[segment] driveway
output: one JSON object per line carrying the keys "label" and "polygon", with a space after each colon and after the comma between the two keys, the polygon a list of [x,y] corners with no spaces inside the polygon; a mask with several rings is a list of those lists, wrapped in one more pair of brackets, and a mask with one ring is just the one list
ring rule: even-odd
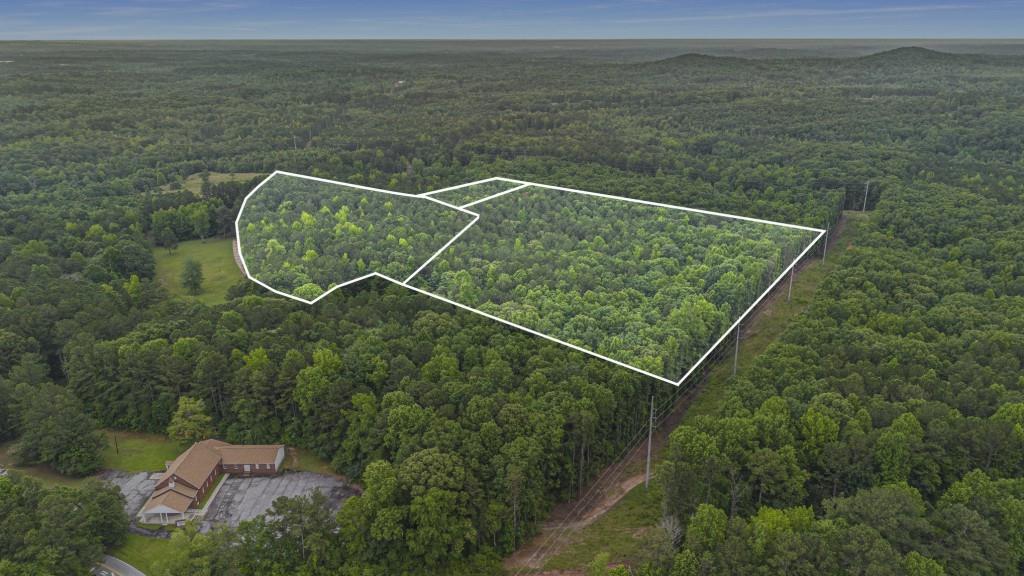
{"label": "driveway", "polygon": [[107,555],[90,571],[95,576],[144,576],[146,575],[129,564],[115,557]]}

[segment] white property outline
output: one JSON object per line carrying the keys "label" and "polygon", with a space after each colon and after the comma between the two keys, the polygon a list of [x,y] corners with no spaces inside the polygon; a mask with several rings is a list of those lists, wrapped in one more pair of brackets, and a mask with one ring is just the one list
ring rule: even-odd
{"label": "white property outline", "polygon": [[[420,194],[409,194],[288,172],[276,170],[245,196],[235,221],[235,229],[239,258],[247,278],[274,293],[307,304],[313,304],[338,289],[372,277],[377,277],[397,285],[528,333],[669,384],[680,386],[728,336],[732,334],[761,301],[773,290],[826,234],[827,230],[798,225],[667,204],[500,177],[494,177],[431,191]],[[467,230],[479,220],[480,214],[467,210],[467,207],[531,186],[677,210],[777,226],[817,233],[815,237],[762,293],[678,380],[672,380],[537,331],[414,286],[408,283]],[[250,272],[245,261],[240,234],[239,223],[248,199],[276,174],[301,178],[336,185],[406,197],[420,197],[471,215],[473,219],[404,281],[400,281],[377,272],[373,272],[331,287],[312,301],[278,290],[255,278]],[[458,206],[433,198],[433,194],[480,184],[493,181],[505,181],[517,185],[512,188],[466,204]]]}

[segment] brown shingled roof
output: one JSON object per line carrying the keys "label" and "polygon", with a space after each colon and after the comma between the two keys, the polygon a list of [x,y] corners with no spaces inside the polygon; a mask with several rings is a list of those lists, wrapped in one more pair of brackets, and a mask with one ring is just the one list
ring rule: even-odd
{"label": "brown shingled roof", "polygon": [[158,484],[172,476],[176,476],[196,489],[200,488],[220,462],[221,456],[215,449],[222,446],[228,446],[228,444],[219,440],[210,439],[195,443],[172,462]]}
{"label": "brown shingled roof", "polygon": [[179,513],[183,513],[193,504],[193,499],[186,496],[173,490],[167,490],[161,494],[152,496],[143,506],[143,510],[148,511],[159,506],[165,506]]}
{"label": "brown shingled roof", "polygon": [[216,448],[222,458],[222,463],[226,465],[249,464],[275,464],[279,450],[283,448],[283,445],[278,444],[276,445],[227,445]]}

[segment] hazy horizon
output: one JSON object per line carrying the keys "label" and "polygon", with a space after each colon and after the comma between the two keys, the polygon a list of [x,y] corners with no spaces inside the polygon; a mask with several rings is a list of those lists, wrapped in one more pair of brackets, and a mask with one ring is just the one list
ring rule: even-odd
{"label": "hazy horizon", "polygon": [[0,27],[0,40],[205,40],[228,39],[506,40],[705,39],[851,39],[1012,40],[1020,37],[1020,22],[1024,21],[1024,3],[1014,0],[991,2],[943,2],[912,0],[896,4],[878,0],[856,2],[792,0],[767,5],[743,0],[702,1],[679,3],[655,0],[525,0],[517,2],[449,0],[427,3],[404,0],[358,3],[309,0],[283,5],[266,0],[13,0],[7,4]]}

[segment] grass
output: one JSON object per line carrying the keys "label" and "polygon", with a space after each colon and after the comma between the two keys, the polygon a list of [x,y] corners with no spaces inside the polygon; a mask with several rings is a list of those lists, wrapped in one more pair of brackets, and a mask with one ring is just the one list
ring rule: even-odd
{"label": "grass", "polygon": [[[229,288],[244,277],[233,259],[232,239],[217,239],[182,241],[175,250],[169,253],[165,248],[154,248],[154,254],[156,261],[156,278],[171,294],[194,299],[207,304],[216,304],[224,302]],[[196,260],[201,263],[204,279],[202,284],[203,292],[195,296],[188,293],[181,283],[181,275],[185,262],[190,259]]]}
{"label": "grass", "polygon": [[[595,522],[579,531],[559,554],[552,556],[545,565],[546,569],[573,569],[585,567],[598,551],[608,551],[613,562],[629,562],[642,555],[644,540],[635,536],[655,527],[661,518],[661,500],[655,489],[647,493],[642,486],[638,486]],[[788,302],[784,296],[776,298],[759,313],[751,326],[745,330],[740,346],[738,372],[742,373],[751,367],[761,353],[784,332],[787,325],[810,305],[817,289],[830,272],[838,267],[838,255],[852,244],[868,218],[867,213],[849,211],[844,213],[846,220],[842,233],[830,248],[825,263],[819,258],[808,263],[794,278],[792,298]],[[712,370],[704,390],[692,400],[682,420],[682,424],[691,423],[697,416],[718,414],[725,402],[732,379],[732,363],[724,360]],[[653,465],[656,470],[661,454],[655,453]]]}
{"label": "grass", "polygon": [[[262,173],[229,173],[209,172],[209,180],[211,184],[219,184],[231,181],[248,181],[257,177],[266,176]],[[187,177],[184,182],[184,188],[197,196],[201,194],[202,182],[201,173],[196,173]],[[163,192],[168,192],[172,189],[170,183],[159,188]]]}
{"label": "grass", "polygon": [[560,554],[549,559],[545,566],[545,570],[568,570],[583,567],[590,563],[599,552],[608,552],[612,561],[629,563],[639,560],[643,552],[648,532],[656,527],[661,518],[662,492],[653,484],[648,491],[642,484],[632,490],[610,510],[583,530],[572,536],[572,541]]}
{"label": "grass", "polygon": [[174,460],[183,450],[182,446],[162,435],[133,432],[113,431],[107,431],[108,445],[103,453],[103,468],[131,472],[147,472],[164,471],[166,461]]}
{"label": "grass", "polygon": [[291,447],[287,447],[287,455],[282,468],[287,470],[306,471],[326,475],[337,475],[335,471],[331,469],[329,462],[322,459],[311,451],[303,448]]}
{"label": "grass", "polygon": [[[130,472],[151,472],[164,470],[165,462],[176,458],[182,451],[181,447],[162,435],[117,431],[106,431],[108,445],[102,453],[101,468]],[[66,476],[59,473],[49,466],[43,465],[20,466],[15,464],[16,460],[13,454],[16,440],[0,444],[0,466],[36,479],[48,487],[59,486],[78,487],[86,479]],[[116,436],[116,450],[114,441]]]}
{"label": "grass", "polygon": [[75,478],[63,475],[46,465],[19,466],[15,464],[16,460],[13,453],[16,441],[11,441],[0,444],[0,465],[4,468],[38,480],[47,487],[61,486],[78,487],[86,478]]}
{"label": "grass", "polygon": [[156,562],[167,554],[170,544],[168,539],[155,538],[129,533],[124,544],[110,551],[111,555],[130,564],[145,574],[155,574]]}

